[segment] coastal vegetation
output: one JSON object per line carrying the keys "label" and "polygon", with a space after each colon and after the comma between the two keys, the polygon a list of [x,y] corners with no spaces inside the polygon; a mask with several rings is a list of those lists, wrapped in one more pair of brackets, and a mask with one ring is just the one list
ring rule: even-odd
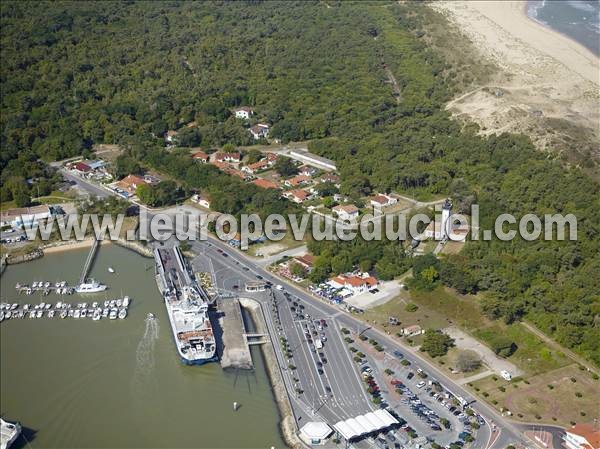
{"label": "coastal vegetation", "polygon": [[[263,216],[297,210],[274,191],[255,187],[206,165],[194,163],[188,152],[164,149],[163,133],[195,123],[180,136],[187,146],[215,147],[253,143],[243,123],[231,116],[231,107],[251,104],[260,119],[272,124],[271,136],[284,142],[309,139],[312,152],[335,160],[341,176],[341,192],[356,200],[374,192],[400,191],[420,197],[450,195],[464,212],[475,202],[480,205],[482,229],[490,229],[499,213],[523,214],[572,213],[578,218],[578,241],[473,241],[460,253],[435,262],[415,259],[414,289],[418,291],[435,290],[441,283],[463,293],[481,293],[482,309],[490,319],[500,319],[509,324],[525,317],[559,341],[600,365],[599,293],[600,239],[600,187],[578,169],[568,169],[537,151],[526,136],[505,134],[481,137],[476,126],[454,122],[443,107],[465,82],[464,69],[430,48],[421,5],[342,2],[327,6],[321,2],[173,3],[67,3],[5,2],[0,5],[2,55],[1,187],[3,198],[25,204],[31,188],[24,186],[44,162],[82,154],[98,143],[121,144],[126,150],[116,164],[118,176],[149,167],[166,174],[184,189],[208,192],[214,209],[226,213],[256,212]],[[359,264],[388,280],[406,271],[412,263],[399,242],[309,242],[309,249],[317,256],[311,280],[316,281]],[[156,205],[173,200],[158,189],[143,193]],[[395,97],[385,68],[394,73],[401,93]]]}

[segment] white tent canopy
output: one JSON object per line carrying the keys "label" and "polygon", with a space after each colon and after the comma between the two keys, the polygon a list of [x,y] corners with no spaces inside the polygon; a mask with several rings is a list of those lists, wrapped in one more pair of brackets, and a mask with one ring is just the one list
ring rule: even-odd
{"label": "white tent canopy", "polygon": [[335,430],[339,432],[341,436],[348,440],[354,438],[387,428],[399,422],[386,410],[381,409],[374,412],[372,412],[342,421],[340,421],[333,426]]}
{"label": "white tent canopy", "polygon": [[327,438],[331,434],[332,430],[325,422],[309,422],[303,426],[299,431],[309,440],[323,440]]}

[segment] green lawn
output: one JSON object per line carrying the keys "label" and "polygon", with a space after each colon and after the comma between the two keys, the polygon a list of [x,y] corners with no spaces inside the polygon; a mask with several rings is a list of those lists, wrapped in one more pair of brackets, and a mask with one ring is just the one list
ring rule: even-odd
{"label": "green lawn", "polygon": [[524,371],[528,375],[533,375],[557,369],[568,365],[571,361],[563,354],[557,351],[551,349],[541,340],[518,323],[507,325],[500,323],[494,323],[493,325],[473,331],[473,333],[476,338],[488,345],[493,338],[498,335],[504,335],[508,337],[517,345],[517,349],[508,359]]}

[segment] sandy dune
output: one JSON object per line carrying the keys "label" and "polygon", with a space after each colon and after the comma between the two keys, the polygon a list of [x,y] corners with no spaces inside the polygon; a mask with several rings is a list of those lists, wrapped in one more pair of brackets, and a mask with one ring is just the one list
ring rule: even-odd
{"label": "sandy dune", "polygon": [[462,95],[449,104],[448,108],[457,115],[465,115],[479,124],[485,133],[508,131],[517,131],[529,134],[540,149],[551,149],[557,143],[557,133],[548,133],[547,118],[565,119],[572,124],[589,129],[593,141],[600,136],[600,65],[598,57],[576,42],[529,19],[526,15],[524,1],[442,1],[432,3],[432,7],[446,16],[459,27],[485,59],[495,64],[500,69],[493,82]]}

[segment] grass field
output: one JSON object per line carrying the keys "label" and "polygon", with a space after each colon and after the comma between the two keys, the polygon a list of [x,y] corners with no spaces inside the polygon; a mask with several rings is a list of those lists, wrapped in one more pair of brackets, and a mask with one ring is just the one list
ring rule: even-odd
{"label": "grass field", "polygon": [[534,375],[554,370],[568,365],[572,362],[563,354],[557,351],[551,349],[539,338],[517,323],[506,325],[502,323],[494,323],[493,325],[477,330],[473,333],[476,338],[489,345],[489,341],[496,335],[504,335],[510,338],[517,345],[517,349],[512,356],[508,359],[529,375]]}
{"label": "grass field", "polygon": [[600,397],[600,382],[592,377],[591,373],[580,370],[578,364],[571,364],[564,367],[524,379],[518,379],[508,382],[497,376],[490,376],[468,385],[493,406],[502,411],[509,410],[515,419],[527,422],[542,422],[567,426],[577,422],[591,421],[598,416],[597,398]]}

